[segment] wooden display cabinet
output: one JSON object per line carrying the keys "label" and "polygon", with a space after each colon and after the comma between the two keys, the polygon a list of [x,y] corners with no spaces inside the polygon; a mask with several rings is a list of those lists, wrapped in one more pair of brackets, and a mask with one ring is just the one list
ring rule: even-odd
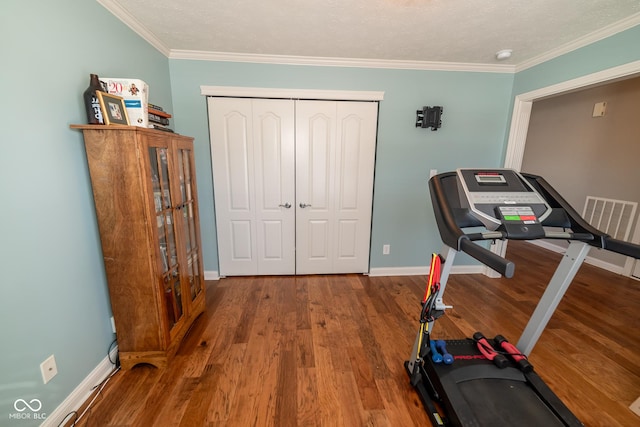
{"label": "wooden display cabinet", "polygon": [[124,370],[141,363],[164,367],[175,353],[182,339],[198,315],[204,311],[205,295],[192,138],[166,132],[131,126],[71,125],[83,132],[94,197],[112,309],[116,328],[120,360]]}

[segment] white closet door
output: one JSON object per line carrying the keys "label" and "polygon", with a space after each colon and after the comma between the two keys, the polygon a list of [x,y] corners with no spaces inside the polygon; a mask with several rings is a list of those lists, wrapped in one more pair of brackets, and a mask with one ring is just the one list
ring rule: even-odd
{"label": "white closet door", "polygon": [[294,162],[293,101],[283,100],[260,100],[225,98],[208,98],[214,185],[220,269],[220,275],[295,274],[295,249],[294,231],[295,227],[294,190]]}
{"label": "white closet door", "polygon": [[377,102],[296,101],[296,274],[355,273],[368,271],[377,121]]}
{"label": "white closet door", "polygon": [[268,275],[295,274],[295,162],[294,103],[289,100],[257,100],[252,100],[254,131],[254,156],[256,201],[258,274]]}

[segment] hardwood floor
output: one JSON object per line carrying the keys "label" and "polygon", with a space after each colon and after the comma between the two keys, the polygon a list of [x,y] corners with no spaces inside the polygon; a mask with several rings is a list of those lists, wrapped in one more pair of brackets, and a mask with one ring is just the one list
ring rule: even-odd
{"label": "hardwood floor", "polygon": [[[415,337],[425,276],[381,277],[341,275],[321,276],[230,278],[208,283],[207,311],[194,324],[169,368],[161,370],[146,365],[116,373],[78,426],[424,426],[430,423],[402,365],[408,357]],[[640,283],[584,264],[529,358],[538,373],[587,426],[640,426],[640,418],[627,408],[640,394],[640,341],[636,328],[640,320]],[[499,333],[516,343],[561,256],[523,242],[510,242],[508,256],[517,265],[514,279],[489,279],[481,275],[451,275],[444,301],[455,306],[436,322],[433,332],[435,338],[461,338],[482,330],[488,337]]]}

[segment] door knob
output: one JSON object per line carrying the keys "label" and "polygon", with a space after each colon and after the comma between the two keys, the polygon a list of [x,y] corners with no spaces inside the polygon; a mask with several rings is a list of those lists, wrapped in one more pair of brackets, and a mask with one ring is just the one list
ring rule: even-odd
{"label": "door knob", "polygon": [[283,207],[287,209],[288,209],[292,206],[291,205],[288,201],[287,203],[283,204],[285,205],[281,204],[280,203],[279,207]]}
{"label": "door knob", "polygon": [[301,203],[299,204],[300,208],[312,207],[311,206],[310,204],[309,204]]}

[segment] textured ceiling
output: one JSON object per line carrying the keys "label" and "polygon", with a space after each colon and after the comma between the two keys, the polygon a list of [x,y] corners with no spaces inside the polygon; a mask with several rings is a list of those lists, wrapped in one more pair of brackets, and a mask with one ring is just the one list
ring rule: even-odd
{"label": "textured ceiling", "polygon": [[571,45],[584,38],[593,37],[607,29],[624,29],[640,23],[640,0],[491,0],[485,1],[457,0],[168,0],[97,0],[135,30],[155,40],[155,45],[167,52],[185,51],[393,61],[418,61],[475,64],[496,64],[495,53],[502,49],[513,49],[513,57],[500,63],[516,65]]}

